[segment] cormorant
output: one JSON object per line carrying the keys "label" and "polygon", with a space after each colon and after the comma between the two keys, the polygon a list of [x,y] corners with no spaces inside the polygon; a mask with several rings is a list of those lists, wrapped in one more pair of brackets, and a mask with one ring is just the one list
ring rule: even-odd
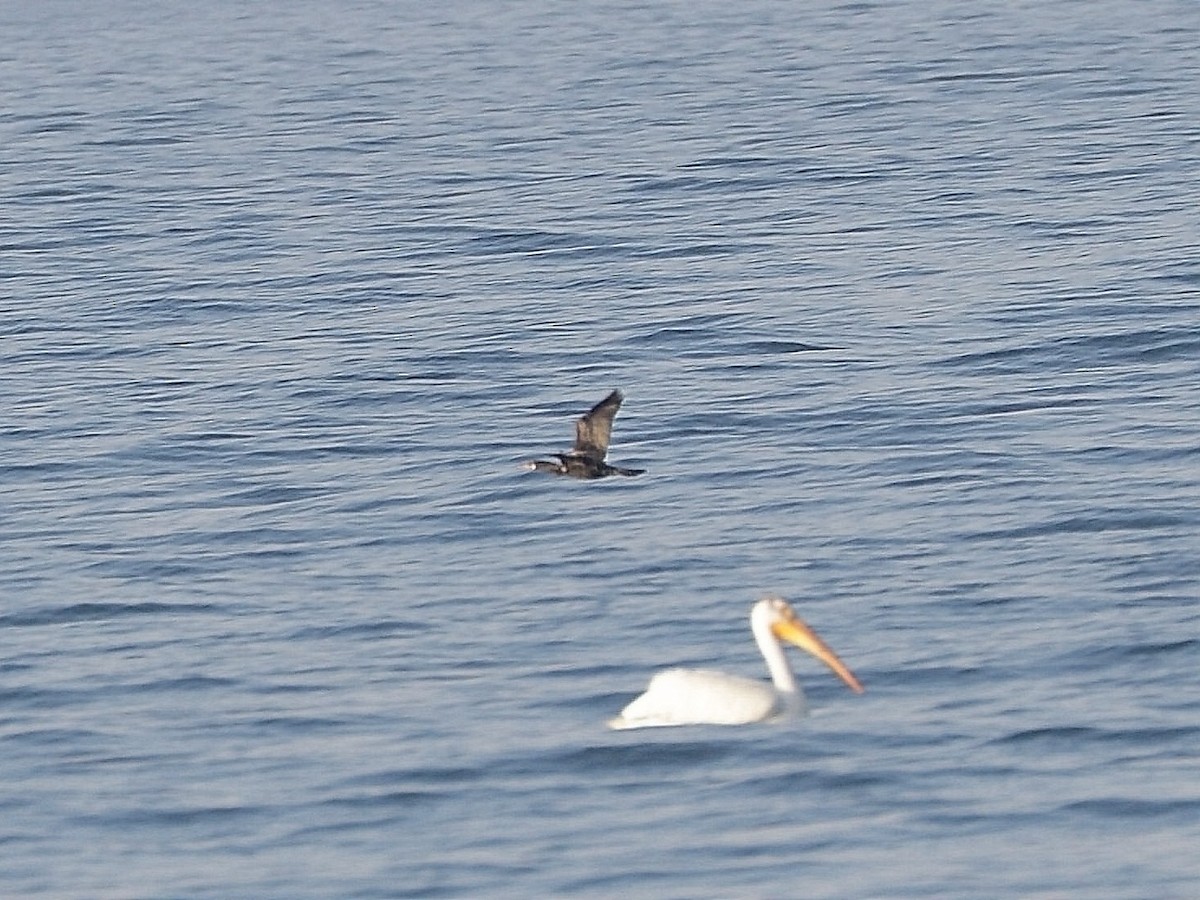
{"label": "cormorant", "polygon": [[644,473],[644,469],[631,469],[614,466],[605,462],[611,435],[612,422],[623,400],[623,396],[619,390],[615,390],[576,421],[576,436],[573,449],[569,452],[552,454],[558,461],[535,460],[524,463],[527,469],[584,479],[593,479],[613,475],[634,476]]}

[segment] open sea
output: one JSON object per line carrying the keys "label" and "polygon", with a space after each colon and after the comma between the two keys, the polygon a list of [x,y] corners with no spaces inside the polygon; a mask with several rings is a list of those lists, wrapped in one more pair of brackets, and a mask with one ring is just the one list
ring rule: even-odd
{"label": "open sea", "polygon": [[[771,1],[211,2],[0,2],[0,897],[9,898],[1014,898],[1190,900],[1200,896],[1200,9],[1193,0],[776,3]],[[609,732],[604,725],[663,667],[686,664],[766,677],[747,625],[750,605],[768,591],[786,596],[866,684],[857,697],[812,659],[792,653],[813,714],[790,724]],[[522,461],[571,446],[573,419],[615,387],[625,392],[610,459],[648,474],[586,483],[524,471]]]}

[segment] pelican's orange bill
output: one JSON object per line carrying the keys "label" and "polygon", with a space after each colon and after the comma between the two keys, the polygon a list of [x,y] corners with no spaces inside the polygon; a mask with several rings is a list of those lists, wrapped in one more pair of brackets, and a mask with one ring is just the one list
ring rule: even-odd
{"label": "pelican's orange bill", "polygon": [[791,618],[774,623],[772,630],[779,639],[784,640],[808,652],[828,666],[853,692],[861,694],[865,690],[856,677],[829,646],[817,635],[813,629],[793,614]]}

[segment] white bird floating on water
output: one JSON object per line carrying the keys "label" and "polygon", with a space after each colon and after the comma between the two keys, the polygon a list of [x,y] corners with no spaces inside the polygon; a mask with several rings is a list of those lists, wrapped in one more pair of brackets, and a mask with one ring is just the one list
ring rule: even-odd
{"label": "white bird floating on water", "polygon": [[787,602],[777,597],[767,597],[756,603],[751,612],[751,628],[771,676],[771,684],[718,671],[674,668],[659,672],[651,680],[645,692],[626,706],[619,716],[606,723],[614,729],[701,724],[737,725],[777,720],[803,715],[806,708],[803,692],[797,683],[780,642],[784,640],[807,651],[827,665],[857,694],[865,690],[855,676],[814,631],[797,616]]}

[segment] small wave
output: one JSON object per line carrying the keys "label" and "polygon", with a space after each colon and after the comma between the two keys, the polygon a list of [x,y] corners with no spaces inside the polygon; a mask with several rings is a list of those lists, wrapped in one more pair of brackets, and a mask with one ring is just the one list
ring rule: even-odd
{"label": "small wave", "polygon": [[173,615],[211,613],[219,611],[215,604],[142,602],[137,603],[86,602],[23,612],[0,615],[0,627],[27,627],[115,619],[130,616],[153,615]]}
{"label": "small wave", "polygon": [[[662,742],[646,740],[644,731],[635,743],[616,744],[583,748],[554,756],[549,761],[567,771],[593,771],[597,769],[638,771],[665,767],[673,769],[683,766],[704,764],[716,760],[724,759],[737,752],[738,743],[726,741],[687,741],[669,740]],[[546,760],[541,760],[533,768],[540,771]]]}
{"label": "small wave", "polygon": [[1200,810],[1200,799],[1178,799],[1152,800],[1140,798],[1114,797],[1090,799],[1069,803],[1060,807],[1061,811],[1083,813],[1101,818],[1109,818],[1121,820],[1138,819],[1178,818],[1193,823]]}
{"label": "small wave", "polygon": [[1194,740],[1200,731],[1200,727],[1148,727],[1129,729],[1108,729],[1074,725],[1070,726],[1055,726],[1019,731],[991,741],[993,745],[1056,744],[1068,744],[1074,748],[1083,742],[1097,742],[1131,744],[1139,746],[1151,746],[1167,741],[1179,741]]}
{"label": "small wave", "polygon": [[1114,531],[1141,531],[1177,528],[1189,524],[1185,517],[1158,513],[1114,513],[1110,514],[1078,515],[1055,518],[1034,524],[1003,529],[998,529],[976,532],[968,537],[985,540],[1034,537],[1064,533],[1090,534]]}

